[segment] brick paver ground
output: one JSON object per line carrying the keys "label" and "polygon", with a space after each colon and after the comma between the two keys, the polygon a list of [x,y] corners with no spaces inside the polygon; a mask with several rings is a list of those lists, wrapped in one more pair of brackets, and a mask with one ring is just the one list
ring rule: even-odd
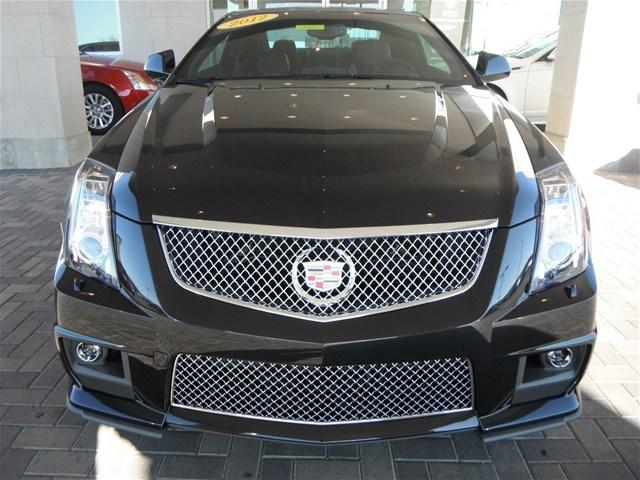
{"label": "brick paver ground", "polygon": [[567,426],[520,438],[485,445],[475,432],[405,441],[329,447],[296,445],[189,432],[170,432],[161,440],[146,438],[87,422],[65,410],[66,379],[56,356],[52,336],[53,317],[52,276],[59,245],[59,227],[66,190],[72,177],[72,170],[0,172],[0,478],[105,477],[117,478],[340,479],[533,479],[623,479],[640,477],[640,442],[638,386],[639,370],[638,306],[640,291],[640,190],[589,175],[586,188],[593,219],[593,242],[599,280],[599,338],[595,354],[583,383],[584,415]]}

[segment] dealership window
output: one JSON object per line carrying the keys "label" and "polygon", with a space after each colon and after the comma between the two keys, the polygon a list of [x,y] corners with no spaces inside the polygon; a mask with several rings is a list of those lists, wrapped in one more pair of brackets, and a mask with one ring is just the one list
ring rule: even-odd
{"label": "dealership window", "polygon": [[74,5],[77,39],[80,50],[87,53],[96,54],[112,54],[121,52],[121,41],[120,20],[118,0],[75,0]]}
{"label": "dealership window", "polygon": [[230,12],[246,10],[250,8],[249,0],[209,0],[209,7],[210,23],[212,24],[218,21],[225,15]]}
{"label": "dealership window", "polygon": [[[535,36],[557,30],[561,0],[546,0],[542,2],[523,2],[511,0],[288,0],[208,0],[210,19],[212,24],[229,12],[262,8],[289,7],[306,7],[315,8],[324,7],[377,8],[387,10],[415,11],[425,15],[459,48],[466,54],[473,54],[485,49],[494,53],[504,53]],[[430,59],[431,65],[446,71],[446,65],[433,54]]]}
{"label": "dealership window", "polygon": [[[502,53],[511,52],[523,46],[524,42],[533,43],[538,39],[544,39],[549,32],[557,31],[561,4],[561,0],[549,0],[537,2],[514,2],[510,0],[472,0],[473,17],[468,47],[469,54],[484,50],[494,53]],[[555,38],[547,37],[551,41],[555,41]]]}

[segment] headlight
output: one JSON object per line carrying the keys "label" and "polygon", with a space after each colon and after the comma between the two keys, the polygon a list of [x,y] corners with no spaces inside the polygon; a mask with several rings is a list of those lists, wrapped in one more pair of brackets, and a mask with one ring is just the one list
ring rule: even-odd
{"label": "headlight", "polygon": [[111,217],[109,195],[114,173],[112,169],[107,166],[88,159],[80,167],[76,175],[72,190],[67,218],[65,241],[65,261],[72,268],[86,275],[97,279],[117,289],[119,284],[117,278],[112,238]]}
{"label": "headlight", "polygon": [[140,75],[132,71],[124,70],[124,74],[125,74],[132,84],[135,90],[145,90],[149,91],[152,90],[156,90],[156,86],[153,82],[149,83]]}
{"label": "headlight", "polygon": [[588,266],[589,244],[586,209],[580,189],[565,164],[542,170],[537,176],[543,199],[540,233],[533,276],[530,291],[535,292],[565,281],[583,272]]}

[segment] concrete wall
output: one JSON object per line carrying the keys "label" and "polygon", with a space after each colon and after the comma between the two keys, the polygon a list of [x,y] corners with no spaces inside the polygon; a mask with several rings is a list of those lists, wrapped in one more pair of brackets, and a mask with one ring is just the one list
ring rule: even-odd
{"label": "concrete wall", "polygon": [[573,169],[589,171],[610,162],[618,160],[630,151],[640,146],[640,64],[637,60],[637,50],[640,40],[637,23],[640,18],[640,1],[563,0],[560,15],[560,28],[546,134],[565,155]]}
{"label": "concrete wall", "polygon": [[185,0],[179,1],[151,0],[120,0],[119,5],[121,28],[123,57],[143,61],[149,54],[158,51],[169,49],[174,49],[178,62],[188,50],[205,31],[207,27],[207,0]]}
{"label": "concrete wall", "polygon": [[0,5],[0,68],[1,72],[0,105],[0,168],[36,168],[70,166],[77,163],[90,151],[90,141],[84,111],[80,67],[76,41],[74,15],[72,3],[65,1],[11,1],[1,0]]}

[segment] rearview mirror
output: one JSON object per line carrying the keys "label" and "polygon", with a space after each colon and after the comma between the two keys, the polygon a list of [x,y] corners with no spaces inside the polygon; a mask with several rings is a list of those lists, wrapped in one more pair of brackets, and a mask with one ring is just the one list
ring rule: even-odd
{"label": "rearview mirror", "polygon": [[477,72],[485,82],[493,81],[508,77],[512,71],[509,63],[505,56],[489,53],[484,51],[479,53],[476,69]]}
{"label": "rearview mirror", "polygon": [[151,78],[164,77],[170,74],[175,67],[175,56],[173,50],[170,49],[149,55],[145,63],[144,68],[145,71]]}
{"label": "rearview mirror", "polygon": [[311,28],[307,30],[307,34],[312,37],[316,38],[320,40],[333,40],[339,37],[345,36],[347,33],[347,28],[343,25],[328,25],[326,26],[321,26],[315,29]]}

